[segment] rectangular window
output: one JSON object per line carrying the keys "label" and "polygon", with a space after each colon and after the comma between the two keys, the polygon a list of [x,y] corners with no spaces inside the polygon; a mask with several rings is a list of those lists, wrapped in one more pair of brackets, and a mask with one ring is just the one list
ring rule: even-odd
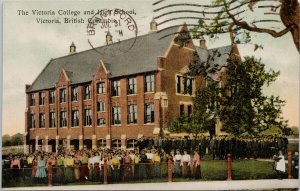
{"label": "rectangular window", "polygon": [[132,124],[133,122],[133,124],[137,123],[137,105],[129,105],[128,108],[128,123]]}
{"label": "rectangular window", "polygon": [[105,110],[105,102],[97,102],[97,111],[104,112]]}
{"label": "rectangular window", "polygon": [[49,115],[49,127],[51,128],[55,127],[55,113],[54,112],[50,112]]}
{"label": "rectangular window", "polygon": [[72,87],[71,90],[72,93],[71,98],[72,101],[77,101],[78,99],[78,88],[76,87]]}
{"label": "rectangular window", "polygon": [[113,125],[117,124],[121,124],[121,111],[119,106],[116,106],[112,108],[112,123]]}
{"label": "rectangular window", "polygon": [[88,85],[84,87],[84,99],[86,100],[91,99],[90,86],[91,85]]}
{"label": "rectangular window", "polygon": [[176,91],[177,93],[181,93],[181,76],[176,76]]}
{"label": "rectangular window", "polygon": [[97,124],[98,126],[105,125],[106,124],[106,120],[103,118],[98,118],[97,120]]}
{"label": "rectangular window", "polygon": [[184,81],[184,92],[183,90],[184,94],[188,94],[192,95],[193,93],[193,79],[189,78],[186,78],[185,76]]}
{"label": "rectangular window", "polygon": [[60,89],[60,103],[66,102],[66,89]]}
{"label": "rectangular window", "polygon": [[76,127],[79,126],[79,114],[78,110],[72,110],[72,127]]}
{"label": "rectangular window", "polygon": [[44,105],[45,103],[45,92],[40,92],[39,95],[39,105]]}
{"label": "rectangular window", "polygon": [[45,114],[44,113],[40,113],[40,119],[39,128],[45,128]]}
{"label": "rectangular window", "polygon": [[184,115],[184,104],[180,104],[180,115]]}
{"label": "rectangular window", "polygon": [[192,113],[192,105],[188,105],[188,109],[187,107],[188,111],[188,115],[189,117]]}
{"label": "rectangular window", "polygon": [[120,81],[113,81],[112,84],[112,96],[119,96],[120,94]]}
{"label": "rectangular window", "polygon": [[91,126],[92,124],[92,114],[91,109],[85,109],[85,118],[84,125],[87,126]]}
{"label": "rectangular window", "polygon": [[146,104],[145,107],[145,115],[144,120],[145,118],[145,123],[154,123],[154,105],[152,104]]}
{"label": "rectangular window", "polygon": [[146,74],[144,83],[145,88],[145,92],[154,92],[155,83],[154,78],[154,74],[150,74],[152,75],[147,75]]}
{"label": "rectangular window", "polygon": [[31,126],[30,124],[31,128],[35,128],[35,115],[33,114],[31,114]]}
{"label": "rectangular window", "polygon": [[51,104],[55,103],[55,94],[54,90],[50,90],[49,93],[49,103]]}
{"label": "rectangular window", "polygon": [[98,94],[102,94],[105,93],[105,82],[99,82],[97,85],[97,92]]}
{"label": "rectangular window", "polygon": [[136,85],[136,78],[134,77],[132,77],[128,79],[128,94],[136,94],[136,88],[137,90]]}
{"label": "rectangular window", "polygon": [[67,112],[63,111],[61,112],[60,113],[60,127],[67,127]]}
{"label": "rectangular window", "polygon": [[29,103],[30,101],[30,106],[34,106],[35,104],[35,99],[34,94],[30,94],[30,98]]}

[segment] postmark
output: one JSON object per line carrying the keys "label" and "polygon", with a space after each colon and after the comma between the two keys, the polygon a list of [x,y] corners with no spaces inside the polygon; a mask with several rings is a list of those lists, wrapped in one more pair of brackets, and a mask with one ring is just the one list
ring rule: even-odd
{"label": "postmark", "polygon": [[[102,56],[104,56],[105,52],[97,47],[108,45],[114,46],[114,52],[110,52],[110,56],[115,56],[119,54],[125,53],[131,50],[135,43],[138,35],[138,29],[137,24],[132,15],[136,15],[135,10],[128,11],[121,9],[118,8],[114,9],[106,9],[98,10],[92,17],[88,19],[87,31],[88,41],[89,45]],[[128,43],[121,45],[121,42],[130,39]]]}

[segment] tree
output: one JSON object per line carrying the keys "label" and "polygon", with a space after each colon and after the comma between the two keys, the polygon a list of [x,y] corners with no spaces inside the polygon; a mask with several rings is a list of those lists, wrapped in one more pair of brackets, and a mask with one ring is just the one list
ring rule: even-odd
{"label": "tree", "polygon": [[223,93],[218,100],[220,104],[219,114],[223,125],[223,130],[234,135],[239,135],[246,133],[256,136],[260,136],[260,133],[274,126],[280,128],[283,133],[288,133],[287,122],[288,122],[281,117],[282,111],[281,107],[285,105],[285,101],[281,100],[278,96],[268,96],[263,94],[262,89],[268,86],[277,79],[280,73],[272,70],[266,71],[265,66],[260,60],[253,57],[244,57],[245,61],[229,60],[227,67],[228,71],[228,75],[226,81],[221,89]]}
{"label": "tree", "polygon": [[[259,5],[263,2],[267,2],[264,0],[244,0],[240,1],[236,0],[214,0],[211,5],[201,5],[206,8],[202,12],[203,18],[199,19],[199,24],[193,30],[193,38],[199,38],[204,35],[207,35],[211,38],[217,37],[221,33],[226,33],[229,25],[234,25],[235,41],[237,44],[244,43],[249,43],[251,40],[250,32],[263,33],[268,34],[276,38],[280,37],[288,33],[292,34],[293,41],[299,53],[300,51],[299,46],[300,14],[300,8],[297,0],[270,0],[271,5]],[[264,17],[263,19],[251,21],[245,17],[251,15],[251,12],[257,11],[259,9],[270,9],[270,12],[264,12]],[[282,23],[286,27],[277,31],[274,29],[278,23]],[[262,47],[261,45],[255,44],[255,50]],[[274,19],[274,15],[278,19]],[[259,27],[260,23],[263,27]],[[248,12],[248,15],[244,14]]]}
{"label": "tree", "polygon": [[23,145],[23,135],[20,133],[18,133],[16,134],[11,137],[11,141],[12,145]]}
{"label": "tree", "polygon": [[215,124],[216,108],[215,104],[214,106],[215,100],[212,98],[215,97],[216,87],[214,83],[210,83],[208,86],[200,90],[198,90],[194,99],[194,106],[193,113],[190,115],[181,115],[174,121],[170,124],[169,129],[170,132],[182,133],[186,133],[194,135],[196,137],[201,133],[205,133],[209,131],[210,135],[214,134]]}
{"label": "tree", "polygon": [[2,145],[5,146],[11,146],[11,136],[6,134],[7,135],[3,135],[2,138]]}

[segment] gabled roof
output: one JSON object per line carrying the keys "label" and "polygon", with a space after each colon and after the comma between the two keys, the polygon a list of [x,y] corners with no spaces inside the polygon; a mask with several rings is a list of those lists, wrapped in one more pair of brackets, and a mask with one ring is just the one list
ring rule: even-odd
{"label": "gabled roof", "polygon": [[157,70],[157,66],[156,62],[157,56],[162,56],[169,46],[173,39],[179,27],[175,26],[158,32],[154,32],[133,38],[109,45],[102,46],[97,48],[75,53],[65,56],[50,60],[47,66],[41,72],[33,83],[31,87],[27,89],[27,92],[31,92],[46,89],[54,88],[56,83],[58,82],[60,72],[63,68],[65,70],[70,80],[70,84],[75,84],[88,82],[92,80],[92,77],[96,72],[99,66],[101,60],[102,60],[106,68],[110,73],[110,78],[118,77],[140,73],[148,72]]}
{"label": "gabled roof", "polygon": [[207,74],[208,77],[215,81],[219,81],[220,74],[219,70],[220,72],[222,68],[223,67],[227,65],[227,61],[230,55],[232,50],[232,46],[231,45],[227,45],[229,46],[225,46],[211,49],[203,49],[199,47],[196,47],[196,50],[199,57],[201,63],[204,62],[210,66],[207,70],[208,71],[212,68],[215,68],[219,71],[213,72],[208,72]]}

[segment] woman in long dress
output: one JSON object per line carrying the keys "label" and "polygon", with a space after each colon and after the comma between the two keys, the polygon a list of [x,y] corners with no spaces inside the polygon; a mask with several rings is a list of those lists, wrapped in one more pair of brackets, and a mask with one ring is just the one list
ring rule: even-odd
{"label": "woman in long dress", "polygon": [[275,164],[275,169],[277,173],[279,179],[283,179],[285,175],[286,169],[284,156],[282,151],[280,149],[279,154],[279,155],[275,157],[274,156]]}
{"label": "woman in long dress", "polygon": [[46,176],[47,178],[46,169],[45,171],[46,165],[46,161],[44,160],[43,159],[41,156],[38,156],[37,163],[37,169],[35,177],[38,178],[38,182],[40,183],[45,180],[44,179]]}
{"label": "woman in long dress", "polygon": [[91,153],[88,161],[89,176],[89,179],[93,181],[94,179],[94,162],[93,157],[94,159],[93,153]]}
{"label": "woman in long dress", "polygon": [[178,150],[177,148],[176,153],[174,157],[174,172],[173,170],[174,174],[174,177],[180,177],[181,173],[181,165],[182,155],[180,153],[179,148]]}
{"label": "woman in long dress", "polygon": [[81,168],[80,170],[81,164],[81,163],[78,157],[75,157],[74,164],[74,176],[76,181],[80,180],[80,175],[81,173],[80,172]]}
{"label": "woman in long dress", "polygon": [[190,175],[190,166],[191,160],[190,156],[187,152],[187,150],[184,150],[184,156],[183,154],[181,162],[182,170],[182,177],[184,178],[188,178]]}
{"label": "woman in long dress", "polygon": [[74,165],[74,159],[71,155],[67,155],[67,156],[64,161],[65,169],[65,181],[68,182],[72,182],[74,179],[74,171],[73,173],[74,169],[73,171]]}
{"label": "woman in long dress", "polygon": [[64,174],[64,157],[60,154],[59,154],[56,161],[56,168],[57,166],[56,171],[55,177],[54,179],[61,184],[63,184]]}
{"label": "woman in long dress", "polygon": [[147,169],[146,167],[148,160],[144,150],[142,150],[141,153],[140,157],[139,170],[139,178],[143,179],[147,178]]}
{"label": "woman in long dress", "polygon": [[126,154],[123,161],[123,179],[126,181],[131,180],[133,176],[132,169],[132,160],[129,154],[129,152],[126,152]]}
{"label": "woman in long dress", "polygon": [[169,168],[167,168],[168,162],[168,156],[164,150],[162,148],[161,157],[161,169],[162,177],[166,177],[167,173],[167,169]]}
{"label": "woman in long dress", "polygon": [[154,171],[154,176],[160,178],[161,176],[161,160],[160,156],[156,150],[153,157]]}
{"label": "woman in long dress", "polygon": [[199,155],[197,150],[194,151],[193,164],[193,175],[195,179],[199,179],[201,178],[201,174],[200,161],[200,155]]}
{"label": "woman in long dress", "polygon": [[86,153],[84,151],[83,156],[81,162],[82,167],[81,168],[81,176],[82,180],[88,180],[89,175],[88,170],[88,163],[89,159]]}
{"label": "woman in long dress", "polygon": [[34,156],[32,162],[32,176],[30,177],[35,178],[37,169],[37,158],[38,157]]}

